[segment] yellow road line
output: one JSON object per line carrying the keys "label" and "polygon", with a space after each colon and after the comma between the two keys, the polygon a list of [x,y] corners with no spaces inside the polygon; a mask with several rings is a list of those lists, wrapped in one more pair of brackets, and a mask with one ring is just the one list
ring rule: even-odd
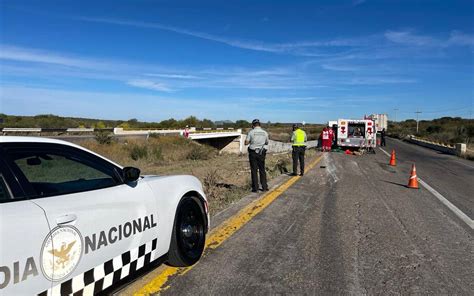
{"label": "yellow road line", "polygon": [[[219,246],[232,235],[241,228],[255,216],[267,207],[279,196],[283,193],[297,181],[302,177],[299,176],[294,176],[276,189],[264,195],[259,199],[254,201],[241,210],[235,215],[227,220],[210,232],[206,241],[206,252],[210,250],[215,249]],[[158,293],[166,289],[164,286],[170,277],[176,275],[183,275],[194,267],[194,265],[192,266],[183,268],[167,267],[157,276],[133,294],[136,295],[148,295],[154,293]],[[306,167],[307,172],[319,163],[323,156],[322,155]]]}

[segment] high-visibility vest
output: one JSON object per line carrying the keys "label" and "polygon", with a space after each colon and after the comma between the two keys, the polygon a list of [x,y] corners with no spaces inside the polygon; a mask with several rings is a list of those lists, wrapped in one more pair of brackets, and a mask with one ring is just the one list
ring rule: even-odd
{"label": "high-visibility vest", "polygon": [[305,133],[304,131],[300,129],[296,129],[294,132],[293,146],[306,146],[305,139]]}

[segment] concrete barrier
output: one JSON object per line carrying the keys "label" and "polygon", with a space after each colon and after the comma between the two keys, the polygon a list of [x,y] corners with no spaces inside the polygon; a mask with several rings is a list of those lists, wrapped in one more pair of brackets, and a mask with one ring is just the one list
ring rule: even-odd
{"label": "concrete barrier", "polygon": [[114,128],[112,132],[116,135],[122,135],[120,136],[129,135],[135,136],[140,135],[146,135],[154,133],[159,134],[174,134],[178,135],[182,134],[183,130],[178,129],[174,130],[165,130],[151,129],[145,130],[147,129],[135,130],[125,130],[122,128]]}
{"label": "concrete barrier", "polygon": [[90,132],[90,133],[94,132],[94,128],[67,128],[66,131],[67,132],[79,133],[86,132]]}
{"label": "concrete barrier", "polygon": [[454,147],[449,145],[441,144],[430,141],[415,137],[416,136],[408,136],[405,140],[405,141],[421,146],[428,148],[448,154],[457,155],[456,151],[458,150]]}
{"label": "concrete barrier", "polygon": [[43,130],[40,128],[3,128],[2,131],[4,133],[12,132],[15,133],[28,133],[32,132],[39,133]]}
{"label": "concrete barrier", "polygon": [[[266,148],[267,148],[267,152],[272,153],[280,153],[292,151],[292,144],[290,143],[281,142],[272,140],[269,140],[269,143]],[[241,153],[245,154],[248,153],[248,145],[243,145],[244,142],[246,138],[246,135],[242,135],[241,142],[242,140],[242,148]],[[308,141],[307,144],[307,148],[313,148],[318,146],[318,142],[319,141],[316,140],[312,141]]]}
{"label": "concrete barrier", "polygon": [[467,145],[463,143],[457,143],[455,146],[455,152],[457,156],[462,156],[466,155],[467,149]]}

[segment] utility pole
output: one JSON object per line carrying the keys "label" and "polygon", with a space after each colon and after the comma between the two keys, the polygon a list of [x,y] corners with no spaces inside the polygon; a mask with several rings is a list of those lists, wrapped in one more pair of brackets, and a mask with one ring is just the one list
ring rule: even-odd
{"label": "utility pole", "polygon": [[419,114],[423,113],[421,111],[417,111],[415,112],[416,114],[416,121],[417,123],[416,132],[418,135],[419,127]]}
{"label": "utility pole", "polygon": [[394,118],[394,122],[397,122],[397,118],[396,120],[397,116],[397,111],[400,109],[396,108],[392,110],[396,111],[395,112]]}

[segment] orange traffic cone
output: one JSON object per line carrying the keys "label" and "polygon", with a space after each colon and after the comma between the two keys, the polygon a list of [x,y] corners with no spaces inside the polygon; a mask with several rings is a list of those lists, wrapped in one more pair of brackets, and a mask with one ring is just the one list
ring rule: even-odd
{"label": "orange traffic cone", "polygon": [[392,150],[391,156],[389,164],[391,166],[396,166],[396,161],[395,150]]}
{"label": "orange traffic cone", "polygon": [[411,173],[408,184],[407,188],[419,189],[419,187],[417,177],[415,164],[412,165]]}

